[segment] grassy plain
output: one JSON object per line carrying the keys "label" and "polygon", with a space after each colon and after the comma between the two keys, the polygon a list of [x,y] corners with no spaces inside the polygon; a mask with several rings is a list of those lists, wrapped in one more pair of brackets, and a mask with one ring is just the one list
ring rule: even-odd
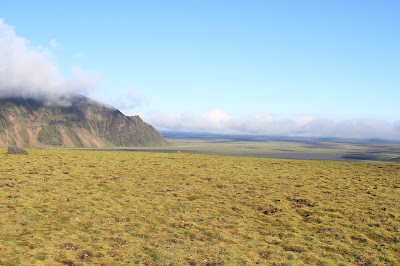
{"label": "grassy plain", "polygon": [[400,259],[400,164],[291,160],[168,153],[55,150],[29,149],[29,156],[7,155],[5,149],[0,149],[0,265],[119,265],[132,264],[163,265],[252,265],[256,264],[281,265],[399,265]]}
{"label": "grassy plain", "polygon": [[121,150],[142,151],[171,152],[182,151],[189,153],[217,155],[256,157],[269,158],[294,159],[319,160],[352,161],[372,161],[395,162],[400,162],[400,142],[392,142],[353,141],[319,141],[315,139],[306,139],[270,140],[262,138],[258,141],[238,137],[237,139],[220,139],[216,138],[206,139],[184,138],[171,138],[167,139],[170,145],[161,147],[131,148],[126,148]]}

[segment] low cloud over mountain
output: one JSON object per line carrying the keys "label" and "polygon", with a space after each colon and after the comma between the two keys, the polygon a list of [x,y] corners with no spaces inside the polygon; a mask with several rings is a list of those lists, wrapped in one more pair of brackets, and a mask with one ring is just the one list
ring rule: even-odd
{"label": "low cloud over mountain", "polygon": [[[99,81],[99,75],[93,72],[85,71],[78,67],[72,69],[73,78],[69,78],[63,75],[58,68],[49,58],[50,52],[46,48],[32,46],[27,39],[17,36],[12,26],[8,25],[0,18],[0,97],[19,97],[37,99],[43,100],[49,102],[61,102],[65,103],[65,99],[72,95],[86,92],[95,88]],[[58,46],[57,40],[53,39],[49,42],[51,47]]]}

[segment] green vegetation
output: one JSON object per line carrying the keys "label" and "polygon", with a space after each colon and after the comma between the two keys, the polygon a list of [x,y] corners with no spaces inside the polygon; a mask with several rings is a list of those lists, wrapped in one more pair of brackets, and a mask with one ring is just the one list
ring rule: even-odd
{"label": "green vegetation", "polygon": [[188,199],[192,201],[193,200],[201,199],[199,198],[201,197],[194,195],[190,195],[189,194]]}
{"label": "green vegetation", "polygon": [[97,151],[38,150],[30,149],[28,156],[9,155],[2,148],[0,157],[0,265],[116,265],[133,264],[172,265],[214,265],[218,264],[239,265],[267,264],[272,265],[336,265],[340,264],[379,265],[397,265],[400,260],[400,165],[395,163],[367,163],[289,160],[216,156],[208,155]]}
{"label": "green vegetation", "polygon": [[[60,133],[55,125],[49,124],[47,125],[46,125],[40,130],[38,134],[38,138],[37,138],[40,143],[47,145],[59,147],[62,146],[63,142],[61,133]],[[29,137],[28,139],[27,143],[28,141],[29,143]]]}

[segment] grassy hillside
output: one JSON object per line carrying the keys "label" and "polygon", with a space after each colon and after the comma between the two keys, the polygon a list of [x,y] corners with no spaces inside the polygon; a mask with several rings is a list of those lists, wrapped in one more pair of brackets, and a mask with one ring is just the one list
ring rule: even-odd
{"label": "grassy hillside", "polygon": [[29,156],[7,155],[5,149],[0,149],[0,265],[83,265],[87,264],[120,265],[135,263],[165,265],[271,264],[303,265],[356,264],[362,265],[379,264],[397,265],[400,260],[400,165],[392,163],[365,163],[229,157],[207,155],[84,151],[48,150],[29,150]]}

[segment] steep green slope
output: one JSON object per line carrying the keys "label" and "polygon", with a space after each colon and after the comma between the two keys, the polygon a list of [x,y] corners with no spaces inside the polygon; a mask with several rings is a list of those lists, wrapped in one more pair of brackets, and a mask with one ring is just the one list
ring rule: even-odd
{"label": "steep green slope", "polygon": [[165,145],[166,142],[155,128],[142,121],[139,117],[127,117],[118,110],[114,108],[92,100],[82,96],[77,96],[70,99],[70,105],[49,105],[36,100],[14,98],[0,99],[0,146],[16,145],[23,147],[45,147],[49,146],[68,147],[80,147],[133,146],[154,146]]}

